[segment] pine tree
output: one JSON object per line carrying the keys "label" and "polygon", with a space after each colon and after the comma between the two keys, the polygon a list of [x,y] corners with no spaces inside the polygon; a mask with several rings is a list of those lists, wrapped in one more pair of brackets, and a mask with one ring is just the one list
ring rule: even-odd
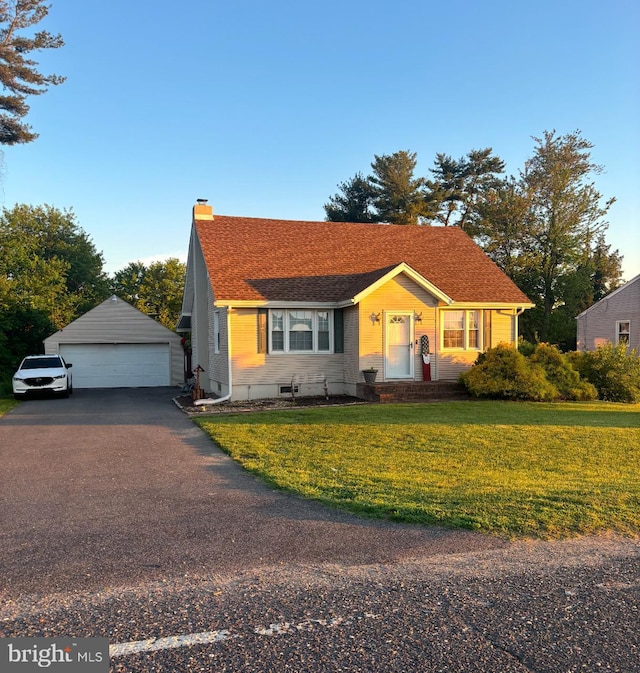
{"label": "pine tree", "polygon": [[23,120],[29,110],[26,100],[28,96],[40,95],[46,92],[49,86],[55,86],[63,82],[65,78],[54,74],[44,75],[38,71],[36,61],[28,57],[31,52],[58,48],[64,45],[62,37],[45,31],[30,33],[29,29],[42,21],[48,14],[49,6],[42,0],[0,0],[0,81],[4,91],[0,98],[0,145],[10,145],[32,142],[37,136]]}

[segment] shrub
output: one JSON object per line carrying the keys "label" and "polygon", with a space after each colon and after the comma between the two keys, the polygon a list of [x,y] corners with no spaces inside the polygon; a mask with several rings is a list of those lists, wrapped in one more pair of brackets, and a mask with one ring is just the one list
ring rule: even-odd
{"label": "shrub", "polygon": [[598,396],[598,392],[594,385],[587,381],[581,380],[579,372],[575,369],[570,359],[555,346],[548,344],[542,343],[535,346],[530,358],[532,362],[539,364],[544,369],[547,379],[557,388],[560,398],[571,400],[595,400]]}
{"label": "shrub", "polygon": [[0,376],[0,397],[9,397],[12,393],[12,388],[11,377],[7,376]]}
{"label": "shrub", "polygon": [[629,351],[624,344],[614,345],[609,343],[592,351],[571,353],[569,359],[582,378],[594,385],[598,392],[599,398],[606,401],[632,403],[640,402],[640,357],[636,349]]}
{"label": "shrub", "polygon": [[533,343],[526,340],[521,336],[518,339],[518,343],[517,347],[519,352],[523,355],[528,357],[532,355],[536,348],[536,344]]}
{"label": "shrub", "polygon": [[501,399],[544,401],[559,399],[560,394],[556,387],[548,380],[542,367],[524,356],[515,348],[506,344],[501,344],[494,348],[487,350],[482,359],[470,369],[462,374],[460,379],[470,393],[474,396]]}

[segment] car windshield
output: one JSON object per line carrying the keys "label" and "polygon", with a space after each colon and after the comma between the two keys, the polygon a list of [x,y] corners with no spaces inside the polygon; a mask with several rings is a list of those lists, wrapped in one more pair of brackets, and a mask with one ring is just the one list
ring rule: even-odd
{"label": "car windshield", "polygon": [[53,368],[59,368],[63,367],[63,366],[59,357],[47,357],[49,358],[25,359],[21,366],[21,370],[30,369]]}

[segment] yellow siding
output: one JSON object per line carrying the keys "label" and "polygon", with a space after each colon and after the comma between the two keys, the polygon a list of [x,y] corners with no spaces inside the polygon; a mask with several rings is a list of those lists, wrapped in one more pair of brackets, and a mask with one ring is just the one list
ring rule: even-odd
{"label": "yellow siding", "polygon": [[514,327],[515,317],[513,311],[503,310],[492,311],[492,318],[491,347],[494,347],[501,343],[515,343],[514,334]]}
{"label": "yellow siding", "polygon": [[[440,350],[438,358],[437,376],[438,380],[455,380],[474,363],[478,356],[480,351],[476,350]],[[515,322],[515,316],[513,310],[491,310],[489,316],[484,317],[489,319],[491,327],[489,337],[485,336],[484,349],[497,346],[500,342],[514,344]],[[441,349],[442,334],[438,333],[438,345]],[[464,305],[460,307],[461,311],[465,309]],[[483,318],[479,324],[483,325]]]}
{"label": "yellow siding", "polygon": [[445,352],[439,354],[438,379],[443,381],[456,380],[461,373],[469,368],[475,361],[479,353],[478,351],[461,351],[454,353]]}
{"label": "yellow siding", "polygon": [[[414,380],[422,380],[421,355],[419,351],[420,338],[424,333],[429,337],[432,360],[432,373],[436,366],[435,350],[436,320],[436,299],[403,274],[400,274],[367,296],[359,305],[359,320],[361,327],[359,338],[359,351],[358,380],[363,380],[361,370],[370,367],[376,367],[380,373],[384,371],[385,333],[385,316],[387,312],[405,312],[421,315],[421,321],[416,321],[414,325]],[[379,322],[373,323],[370,318],[372,313],[379,314]]]}
{"label": "yellow siding", "polygon": [[[420,351],[420,338],[427,334],[430,343],[432,379],[454,380],[475,361],[479,351],[460,351],[438,354],[440,342],[438,301],[407,276],[400,274],[372,292],[357,305],[344,310],[344,354],[270,354],[258,353],[257,325],[258,313],[256,308],[230,309],[231,352],[233,400],[280,396],[280,386],[289,386],[294,382],[300,385],[300,394],[322,394],[322,380],[326,378],[331,394],[347,392],[354,395],[356,383],[363,380],[361,370],[373,366],[380,371],[378,380],[382,380],[385,362],[385,334],[386,316],[390,313],[406,313],[414,317],[414,380],[422,380],[422,357]],[[214,355],[213,325],[212,312],[209,338],[211,391],[217,394],[228,393],[229,379],[227,375],[228,353],[227,315],[225,310],[220,310],[220,354]],[[491,311],[491,346],[501,342],[513,342],[514,324],[513,311]],[[372,323],[370,316],[379,313],[379,322]]]}
{"label": "yellow siding", "polygon": [[294,376],[301,389],[299,394],[322,394],[323,390],[322,380],[326,378],[330,391],[334,394],[342,393],[344,388],[344,354],[266,354],[257,352],[257,309],[233,309],[230,314],[232,339],[233,399],[244,399],[269,396],[279,396],[279,387],[291,385]]}

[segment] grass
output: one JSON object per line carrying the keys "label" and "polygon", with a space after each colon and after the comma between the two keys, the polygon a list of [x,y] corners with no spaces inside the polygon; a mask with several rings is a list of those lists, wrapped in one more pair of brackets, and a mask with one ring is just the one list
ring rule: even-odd
{"label": "grass", "polygon": [[2,416],[17,405],[16,401],[12,399],[0,397],[0,417]]}
{"label": "grass", "polygon": [[534,537],[549,539],[609,531],[631,536],[640,533],[640,405],[596,403],[518,403],[488,402],[356,406],[269,412],[200,418],[197,422],[218,445],[242,465],[272,486],[365,516],[422,524],[434,524],[480,531],[507,538]]}

